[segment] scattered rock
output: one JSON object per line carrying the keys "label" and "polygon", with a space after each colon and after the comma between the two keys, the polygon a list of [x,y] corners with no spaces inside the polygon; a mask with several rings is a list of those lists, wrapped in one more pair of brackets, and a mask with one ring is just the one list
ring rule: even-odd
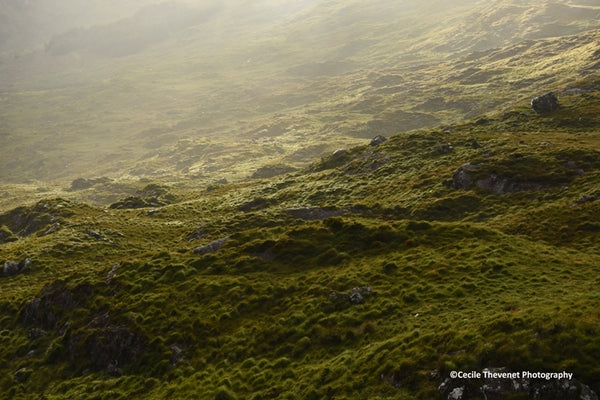
{"label": "scattered rock", "polygon": [[387,141],[387,138],[381,135],[376,135],[378,136],[373,137],[370,142],[369,145],[372,146],[377,146]]}
{"label": "scattered rock", "polygon": [[220,185],[224,185],[228,184],[228,180],[224,177],[222,178],[221,178],[215,181],[214,184]]}
{"label": "scattered rock", "polygon": [[195,254],[206,254],[215,252],[221,249],[226,242],[230,239],[228,235],[227,237],[222,238],[214,241],[206,245],[197,247],[193,250],[194,255]]}
{"label": "scattered rock", "polygon": [[556,110],[560,107],[557,96],[552,92],[548,92],[544,94],[536,97],[531,100],[531,105],[533,110],[538,113],[548,113]]}
{"label": "scattered rock", "polygon": [[29,272],[30,270],[31,260],[27,258],[17,263],[13,261],[6,261],[0,274],[0,277],[7,277],[16,275],[20,273]]}

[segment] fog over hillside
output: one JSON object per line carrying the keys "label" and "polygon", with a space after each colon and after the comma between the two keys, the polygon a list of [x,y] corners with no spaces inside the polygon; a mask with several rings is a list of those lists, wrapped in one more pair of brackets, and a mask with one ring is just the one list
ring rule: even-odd
{"label": "fog over hillside", "polygon": [[[356,144],[378,132],[386,134],[449,123],[484,112],[529,95],[508,82],[528,78],[542,89],[543,81],[499,67],[485,72],[476,60],[490,50],[506,48],[499,57],[524,65],[531,61],[525,54],[550,39],[593,31],[599,24],[600,7],[584,1],[543,2],[498,0],[374,1],[263,0],[259,1],[66,1],[0,1],[2,39],[0,61],[2,178],[14,182],[68,180],[81,176],[131,176],[191,174],[196,177],[222,174],[236,180],[250,175],[256,164],[285,163],[299,168],[335,148]],[[575,76],[579,67],[571,64],[588,62],[585,38],[565,44],[565,55],[579,45],[583,53],[580,60],[569,59],[558,66]],[[553,74],[557,82],[567,76]],[[239,155],[230,159],[224,153]]]}
{"label": "fog over hillside", "polygon": [[600,2],[591,0],[0,0],[0,400],[79,399],[326,400],[478,400],[482,399],[599,400],[600,372]]}

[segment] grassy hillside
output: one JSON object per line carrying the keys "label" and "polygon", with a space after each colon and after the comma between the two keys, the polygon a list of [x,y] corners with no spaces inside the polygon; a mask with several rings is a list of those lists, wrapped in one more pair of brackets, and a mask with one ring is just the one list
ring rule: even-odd
{"label": "grassy hillside", "polygon": [[[227,2],[213,9],[189,2],[136,9],[125,17],[56,33],[50,45],[2,59],[0,87],[0,399],[378,399],[493,398],[481,379],[450,379],[451,372],[503,368],[514,371],[574,373],[571,383],[532,381],[528,391],[510,393],[511,398],[574,399],[600,392],[599,278],[600,252],[600,35],[595,2],[437,1],[302,1],[291,7],[284,0],[252,2],[240,13]],[[164,35],[130,37],[115,48],[107,44],[129,27],[148,28],[159,14]],[[548,91],[557,93],[560,109],[536,114],[530,98]],[[170,22],[186,20],[185,29],[170,29]]]}
{"label": "grassy hillside", "polygon": [[[572,84],[574,94],[561,97],[562,109],[546,115],[536,115],[524,101],[502,114],[495,114],[451,126],[396,135],[378,146],[358,146],[316,162],[307,169],[274,178],[213,186],[207,190],[190,190],[160,181],[139,188],[132,196],[103,209],[63,198],[47,198],[31,206],[17,208],[0,216],[5,243],[0,248],[3,260],[30,261],[18,275],[1,277],[2,342],[0,391],[8,398],[125,398],[437,398],[439,385],[451,371],[503,367],[516,371],[568,371],[598,392],[599,321],[598,300],[600,161],[597,114],[600,107],[599,77],[593,74]],[[467,183],[456,175],[462,167],[470,175]]]}
{"label": "grassy hillside", "polygon": [[[203,185],[224,177],[233,182],[248,177],[260,166],[283,163],[293,167],[304,167],[316,157],[344,147],[360,144],[378,133],[388,134],[451,123],[493,110],[507,108],[542,91],[561,89],[597,63],[597,34],[590,30],[598,21],[589,17],[597,9],[588,7],[589,13],[577,12],[583,6],[569,5],[559,12],[548,3],[532,2],[508,7],[506,1],[492,5],[464,0],[445,11],[446,2],[371,2],[308,2],[299,10],[278,9],[278,18],[263,21],[258,17],[274,6],[270,2],[257,4],[253,13],[239,15],[227,8],[186,10],[191,6],[153,7],[118,22],[67,32],[54,37],[45,49],[3,61],[0,118],[3,122],[0,128],[2,181],[16,183],[54,182],[53,189],[67,187],[75,178],[108,178],[170,177],[174,179],[196,179]],[[156,37],[124,35],[128,28],[144,33],[159,16],[165,17]],[[553,30],[558,37],[542,39],[554,20],[568,11],[569,20],[560,22],[567,28]],[[493,35],[498,37],[487,46],[475,45],[475,38]],[[186,30],[168,30],[170,25],[180,25],[187,14]]]}

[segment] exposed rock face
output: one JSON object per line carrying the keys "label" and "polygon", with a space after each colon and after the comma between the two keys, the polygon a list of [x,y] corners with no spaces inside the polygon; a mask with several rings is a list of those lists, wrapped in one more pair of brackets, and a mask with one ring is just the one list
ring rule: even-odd
{"label": "exposed rock face", "polygon": [[548,92],[544,94],[536,97],[531,100],[531,105],[533,110],[538,113],[548,113],[554,111],[560,107],[557,96],[552,92]]}
{"label": "exposed rock face", "polygon": [[[453,400],[467,400],[484,398],[490,400],[499,400],[509,398],[526,398],[538,400],[598,400],[598,396],[586,385],[574,379],[539,379],[523,377],[521,373],[513,373],[506,368],[487,368],[482,371],[489,374],[483,374],[481,379],[454,379],[448,378],[442,382],[438,388],[444,399]],[[500,374],[507,374],[500,378]]]}
{"label": "exposed rock face", "polygon": [[378,136],[373,137],[370,142],[370,146],[377,146],[387,141],[387,138],[381,135],[376,135]]}
{"label": "exposed rock face", "polygon": [[512,178],[491,173],[486,176],[476,178],[475,174],[484,164],[475,164],[467,163],[458,168],[453,177],[452,186],[457,189],[463,189],[468,190],[475,186],[482,189],[488,190],[496,194],[501,194],[532,190],[539,190],[550,186],[545,185],[532,181],[518,181]]}
{"label": "exposed rock face", "polygon": [[215,252],[221,249],[225,243],[229,240],[229,237],[223,237],[225,238],[218,239],[206,245],[197,247],[193,250],[194,255],[195,254],[206,254]]}

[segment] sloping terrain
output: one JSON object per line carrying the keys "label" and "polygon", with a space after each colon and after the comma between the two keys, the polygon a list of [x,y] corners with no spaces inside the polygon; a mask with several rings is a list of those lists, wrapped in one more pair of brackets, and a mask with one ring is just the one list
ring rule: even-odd
{"label": "sloping terrain", "polygon": [[[227,7],[152,5],[117,22],[67,31],[55,35],[42,49],[3,59],[0,119],[2,181],[45,186],[51,181],[53,190],[66,187],[76,178],[153,178],[190,179],[205,185],[223,177],[233,182],[248,177],[257,168],[274,163],[303,168],[315,158],[340,148],[364,143],[373,136],[452,123],[528,99],[539,91],[563,88],[587,68],[597,68],[597,20],[598,7],[568,3],[561,8],[551,2],[456,2],[446,11],[447,2],[303,2],[296,9],[278,8],[272,21],[259,18],[275,6],[269,2],[259,2],[246,13],[236,13]],[[163,21],[155,30],[156,35],[123,35],[128,28],[148,33],[156,20]],[[491,36],[488,46],[476,45],[475,37]],[[565,29],[555,28],[557,17]]]}
{"label": "sloping terrain", "polygon": [[[366,399],[477,399],[486,398],[593,399],[600,393],[600,291],[600,55],[599,6],[593,1],[299,1],[246,1],[242,13],[229,2],[182,2],[141,6],[131,1],[125,15],[102,14],[102,22],[45,27],[53,38],[41,45],[39,33],[20,38],[24,52],[2,54],[0,69],[0,399]],[[17,6],[43,19],[47,1],[0,1],[0,19],[13,14],[1,28],[8,47],[18,42]],[[452,371],[482,371],[569,372],[572,380],[487,380],[475,377],[452,379]],[[530,99],[549,91],[556,93],[559,109],[535,113]],[[157,25],[156,35],[135,35],[115,41],[131,28],[148,33]],[[85,9],[70,11],[88,22]]]}
{"label": "sloping terrain", "polygon": [[[1,279],[1,391],[6,398],[75,398],[84,395],[89,398],[436,398],[450,371],[501,367],[516,371],[570,371],[587,389],[598,391],[599,324],[597,279],[600,262],[600,144],[599,139],[600,81],[597,74],[575,82],[555,113],[536,115],[524,101],[505,112],[438,129],[399,134],[382,143],[357,147],[326,157],[303,170],[276,177],[191,191],[167,184],[150,184],[123,200],[103,209],[60,198],[47,198],[30,207],[19,207],[0,216],[4,241],[0,248],[5,265]],[[476,392],[478,380],[454,383]]]}

